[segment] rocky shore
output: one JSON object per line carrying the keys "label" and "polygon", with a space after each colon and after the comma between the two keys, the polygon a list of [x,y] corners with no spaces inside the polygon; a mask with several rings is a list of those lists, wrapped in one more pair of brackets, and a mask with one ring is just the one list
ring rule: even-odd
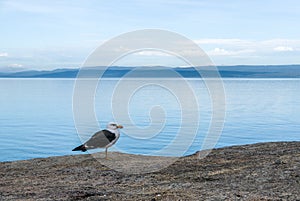
{"label": "rocky shore", "polygon": [[[88,154],[27,160],[26,161],[4,162],[0,163],[0,200],[132,200],[252,200],[300,200],[300,142],[278,142],[274,143],[263,143],[248,145],[227,147],[213,150],[208,156],[202,159],[197,158],[202,152],[175,160],[171,158],[131,155],[119,153],[109,153],[110,159],[105,161],[102,153],[94,156]],[[163,164],[154,172],[140,171],[140,167],[152,167],[153,164]],[[163,166],[164,162],[171,163],[167,167]],[[144,161],[143,165],[139,161]]]}

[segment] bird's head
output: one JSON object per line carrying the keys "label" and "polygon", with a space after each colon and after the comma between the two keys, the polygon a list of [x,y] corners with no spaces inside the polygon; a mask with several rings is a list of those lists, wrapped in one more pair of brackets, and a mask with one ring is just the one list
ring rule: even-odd
{"label": "bird's head", "polygon": [[107,126],[107,129],[114,130],[121,129],[124,127],[121,125],[116,124],[118,123],[113,122],[109,122]]}

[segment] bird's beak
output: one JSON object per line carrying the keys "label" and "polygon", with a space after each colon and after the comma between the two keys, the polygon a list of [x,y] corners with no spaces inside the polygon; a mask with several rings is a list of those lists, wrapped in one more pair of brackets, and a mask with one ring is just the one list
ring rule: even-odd
{"label": "bird's beak", "polygon": [[122,129],[124,127],[122,125],[118,125],[117,128]]}

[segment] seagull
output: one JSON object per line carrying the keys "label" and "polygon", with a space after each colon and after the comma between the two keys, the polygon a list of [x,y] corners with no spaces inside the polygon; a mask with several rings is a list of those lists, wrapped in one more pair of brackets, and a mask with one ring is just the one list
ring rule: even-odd
{"label": "seagull", "polygon": [[108,148],[115,144],[118,139],[119,139],[120,135],[119,130],[117,129],[121,129],[124,127],[121,125],[116,124],[118,123],[113,122],[109,122],[106,129],[96,132],[90,139],[83,144],[73,149],[72,151],[80,151],[84,152],[88,150],[89,149],[101,148],[105,148],[105,159],[107,159],[107,152]]}

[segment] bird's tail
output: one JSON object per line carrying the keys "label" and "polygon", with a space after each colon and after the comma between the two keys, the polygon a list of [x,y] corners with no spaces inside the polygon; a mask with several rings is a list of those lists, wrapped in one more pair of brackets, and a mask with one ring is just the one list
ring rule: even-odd
{"label": "bird's tail", "polygon": [[81,145],[77,147],[72,150],[73,151],[83,151],[83,152],[87,151],[87,150],[84,145]]}

